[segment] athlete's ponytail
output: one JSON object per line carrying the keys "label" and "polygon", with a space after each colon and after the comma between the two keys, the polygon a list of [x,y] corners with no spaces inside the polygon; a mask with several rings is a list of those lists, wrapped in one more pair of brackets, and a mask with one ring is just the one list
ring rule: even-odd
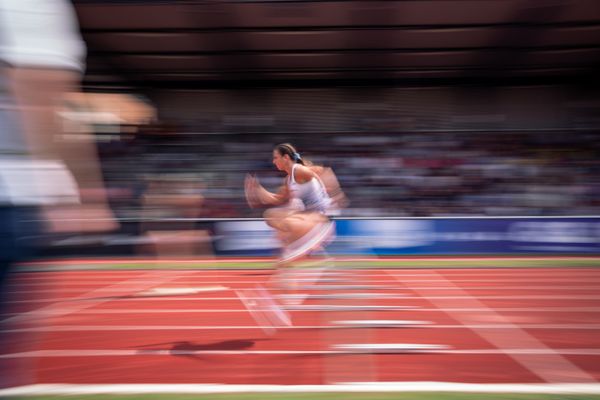
{"label": "athlete's ponytail", "polygon": [[291,144],[287,143],[283,143],[275,146],[275,150],[277,150],[281,156],[288,155],[294,163],[298,163],[302,165],[310,165],[310,163],[305,161],[297,151]]}

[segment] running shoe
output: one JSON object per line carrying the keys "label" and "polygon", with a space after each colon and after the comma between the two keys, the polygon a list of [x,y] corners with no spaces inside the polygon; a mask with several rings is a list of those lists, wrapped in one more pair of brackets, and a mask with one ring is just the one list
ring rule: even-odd
{"label": "running shoe", "polygon": [[258,284],[256,287],[256,292],[260,296],[258,297],[259,307],[264,313],[274,326],[292,326],[292,322],[290,317],[288,313],[281,307],[268,290]]}
{"label": "running shoe", "polygon": [[259,285],[254,289],[244,289],[236,290],[236,293],[259,327],[268,335],[274,335],[279,327],[293,326],[289,315],[277,302],[269,292],[268,290]]}
{"label": "running shoe", "polygon": [[241,289],[235,291],[237,295],[256,323],[267,335],[271,336],[276,333],[276,329],[268,318],[262,310],[259,304],[258,299],[258,294],[254,290],[248,289]]}

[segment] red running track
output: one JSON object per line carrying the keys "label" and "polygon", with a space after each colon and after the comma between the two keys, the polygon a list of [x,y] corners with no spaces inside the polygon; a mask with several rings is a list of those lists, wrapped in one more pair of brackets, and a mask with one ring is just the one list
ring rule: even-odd
{"label": "red running track", "polygon": [[[269,271],[254,270],[140,271],[97,271],[21,273],[14,276],[9,289],[12,300],[2,354],[2,366],[27,377],[30,383],[172,383],[285,384],[319,384],[343,381],[441,381],[479,383],[593,382],[600,379],[600,269],[546,269],[356,270],[349,284],[382,285],[369,292],[382,293],[393,297],[373,300],[308,300],[305,304],[412,306],[420,307],[408,310],[325,312],[309,310],[291,311],[295,327],[281,330],[269,337],[259,328],[236,296],[235,289],[252,287],[269,279]],[[450,347],[449,351],[424,354],[342,354],[329,352],[333,344],[388,343],[442,344]],[[347,320],[390,319],[429,321],[430,325],[399,328],[327,329],[335,321]],[[174,296],[139,297],[139,293],[152,288],[201,287],[224,285],[226,290]],[[322,286],[335,283],[321,281]],[[21,374],[26,369],[35,373]]]}

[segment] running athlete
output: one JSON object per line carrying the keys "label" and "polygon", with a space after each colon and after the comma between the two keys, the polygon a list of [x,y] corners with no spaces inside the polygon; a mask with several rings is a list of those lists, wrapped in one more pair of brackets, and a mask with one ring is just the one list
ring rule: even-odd
{"label": "running athlete", "polygon": [[[287,176],[284,184],[277,193],[269,192],[260,184],[255,176],[247,175],[245,182],[245,194],[250,207],[273,207],[266,210],[264,214],[266,223],[277,231],[277,236],[282,243],[282,252],[277,267],[283,267],[321,248],[333,238],[335,229],[333,222],[328,218],[328,214],[332,214],[346,203],[345,197],[333,172],[330,168],[315,166],[304,160],[290,143],[276,145],[273,151],[273,163],[278,170],[286,172]],[[291,325],[291,320],[288,315],[271,296],[265,288],[257,286],[256,290],[237,291],[238,295],[257,322],[269,334],[273,334],[277,325]],[[294,290],[290,284],[280,285],[281,289]],[[280,276],[282,281],[296,281],[295,277],[286,279]]]}
{"label": "running athlete", "polygon": [[287,176],[284,184],[276,194],[268,191],[260,184],[255,176],[247,175],[245,183],[245,191],[248,202],[251,207],[276,206],[266,210],[264,214],[266,223],[276,230],[278,238],[282,243],[283,251],[278,264],[285,265],[306,255],[322,246],[326,242],[332,239],[334,232],[334,224],[327,216],[345,205],[345,198],[331,169],[313,165],[303,159],[293,146],[288,143],[276,145],[273,151],[273,163],[278,170],[286,172]]}

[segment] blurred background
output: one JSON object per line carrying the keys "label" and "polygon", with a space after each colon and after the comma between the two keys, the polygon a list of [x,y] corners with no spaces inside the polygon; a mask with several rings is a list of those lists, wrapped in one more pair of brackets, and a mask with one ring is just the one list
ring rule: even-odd
{"label": "blurred background", "polygon": [[[600,8],[595,0],[365,1],[112,1],[76,0],[67,14],[37,30],[40,36],[57,36],[51,44],[78,60],[81,86],[66,88],[54,113],[59,120],[46,147],[59,146],[84,202],[105,203],[109,209],[59,214],[58,220],[112,219],[121,224],[93,229],[86,223],[61,227],[54,232],[109,231],[137,237],[155,229],[150,221],[172,219],[169,230],[189,229],[184,219],[261,217],[261,211],[248,209],[243,194],[243,175],[257,172],[262,183],[274,190],[282,181],[270,162],[273,144],[291,141],[309,161],[333,167],[350,202],[344,217],[587,216],[598,214],[600,102],[597,71],[600,60]],[[71,157],[82,142],[90,142],[99,159],[90,163],[90,156]],[[98,174],[87,171],[83,178],[76,173],[96,162]],[[12,69],[30,68],[26,61]],[[51,7],[48,1],[47,13],[59,13]]]}
{"label": "blurred background", "polygon": [[364,1],[332,2],[307,1],[125,2],[80,1],[75,4],[89,52],[84,87],[95,97],[100,92],[115,91],[135,96],[136,112],[123,111],[117,99],[106,96],[103,103],[113,104],[112,121],[110,107],[86,110],[96,116],[97,137],[107,187],[120,190],[121,199],[115,198],[114,209],[124,216],[136,215],[141,207],[135,205],[162,174],[185,174],[197,183],[205,200],[199,215],[209,217],[253,217],[242,196],[242,176],[249,171],[265,172],[266,184],[271,182],[271,145],[284,141],[293,142],[308,159],[334,167],[351,202],[348,216],[592,215],[598,212],[598,154],[597,129],[600,122],[596,71],[600,58],[599,6],[593,1],[427,1],[392,2]]}
{"label": "blurred background", "polygon": [[[447,258],[441,267],[553,267],[597,266],[600,243],[600,8],[599,0],[70,0],[0,0],[0,307],[0,388],[35,383],[193,382],[262,383],[368,382],[377,378],[375,361],[347,363],[345,358],[284,358],[241,357],[215,362],[202,351],[305,351],[328,351],[344,339],[322,312],[322,304],[300,316],[302,334],[265,340],[233,290],[267,282],[271,270],[243,273],[246,268],[272,268],[272,259],[228,257],[278,255],[279,243],[262,219],[262,210],[248,208],[244,195],[244,176],[254,172],[265,187],[275,191],[284,177],[271,165],[274,144],[293,143],[305,159],[334,169],[349,203],[337,218],[337,239],[327,250],[335,256],[359,256],[351,266],[365,269],[350,283],[364,283],[374,268],[400,268],[375,277],[410,295],[407,299],[438,314],[442,329],[480,329],[470,337],[459,330],[427,335],[413,325],[429,324],[429,319],[391,321],[408,335],[398,340],[396,330],[385,331],[390,341],[409,339],[477,351],[483,337],[502,358],[512,349],[538,369],[557,369],[558,375],[510,375],[516,364],[497,364],[489,352],[471,364],[453,359],[388,359],[386,379],[433,381],[453,378],[458,382],[586,382],[554,358],[534,359],[538,353],[556,357],[565,342],[576,347],[598,379],[597,286],[562,285],[566,280],[593,285],[597,270],[556,268],[552,286],[543,287],[548,269],[488,271],[501,290],[525,290],[526,295],[500,293],[509,303],[478,301],[486,286],[468,294],[433,269],[411,270],[405,277],[401,269],[434,264],[408,264],[404,258],[376,260],[379,255],[488,255],[484,260]],[[564,306],[563,300],[580,300],[554,320],[526,302],[535,283],[551,305]],[[517,329],[518,322],[542,329],[553,329],[585,329],[593,338],[559,332],[547,346]],[[358,328],[371,321],[361,317],[344,338],[366,344],[386,338]],[[506,318],[492,308],[521,306],[531,316]],[[587,255],[580,258],[491,258],[516,255]],[[491,322],[507,330],[491,338],[481,334]],[[351,378],[339,381],[337,373],[356,365]],[[351,300],[360,307],[373,293]],[[11,286],[6,278],[9,270],[17,272]],[[51,262],[22,263],[37,257]],[[442,298],[437,290],[454,290]],[[235,272],[210,268],[242,268]]]}

